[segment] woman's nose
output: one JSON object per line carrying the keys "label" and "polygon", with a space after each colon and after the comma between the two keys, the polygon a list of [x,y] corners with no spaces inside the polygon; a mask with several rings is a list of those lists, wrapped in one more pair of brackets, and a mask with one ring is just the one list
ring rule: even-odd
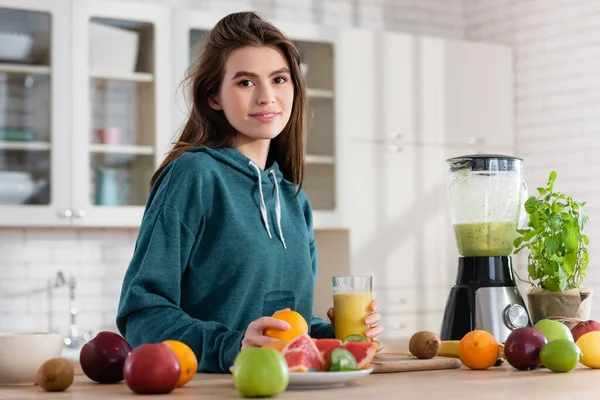
{"label": "woman's nose", "polygon": [[261,105],[270,104],[275,102],[275,94],[273,89],[269,86],[265,86],[256,91],[257,95],[257,104]]}

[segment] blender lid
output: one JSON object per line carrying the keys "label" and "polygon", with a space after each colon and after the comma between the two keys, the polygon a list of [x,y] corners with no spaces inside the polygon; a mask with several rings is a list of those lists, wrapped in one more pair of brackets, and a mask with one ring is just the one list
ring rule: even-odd
{"label": "blender lid", "polygon": [[517,164],[523,163],[523,159],[518,157],[496,154],[474,154],[472,155],[468,155],[451,158],[446,160],[451,166],[451,170],[454,171],[469,167],[472,171],[482,171],[497,170],[501,166],[502,166],[501,170],[511,170],[515,168]]}

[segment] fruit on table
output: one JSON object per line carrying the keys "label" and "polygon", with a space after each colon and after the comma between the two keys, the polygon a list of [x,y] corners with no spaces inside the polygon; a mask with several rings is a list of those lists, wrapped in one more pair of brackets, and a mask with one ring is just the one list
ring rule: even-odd
{"label": "fruit on table", "polygon": [[359,369],[367,369],[376,354],[377,348],[377,343],[373,342],[364,343],[354,342],[343,343],[343,348],[350,352],[356,360]]}
{"label": "fruit on table", "polygon": [[332,361],[331,358],[331,354],[335,349],[339,348],[343,348],[343,344],[341,340],[335,339],[313,339],[317,348],[321,354],[324,361],[324,370],[330,370]]}
{"label": "fruit on table", "polygon": [[281,352],[289,342],[290,341],[276,340],[272,342],[270,342],[262,346],[262,348],[269,349],[273,349],[279,352]]}
{"label": "fruit on table", "polygon": [[197,371],[198,365],[197,357],[191,348],[182,342],[174,340],[168,340],[163,342],[171,348],[177,357],[180,365],[180,377],[176,387],[181,387],[188,383],[195,375]]}
{"label": "fruit on table", "polygon": [[429,359],[437,356],[441,347],[441,338],[436,334],[429,331],[420,331],[412,335],[409,341],[409,352],[420,359]]}
{"label": "fruit on table", "polygon": [[574,341],[571,332],[568,327],[564,324],[558,321],[547,319],[542,319],[533,326],[537,328],[542,332],[546,338],[548,342],[558,339],[564,339]]}
{"label": "fruit on table", "polygon": [[330,371],[341,371],[339,372],[348,371],[354,371],[358,369],[358,365],[354,356],[347,350],[343,348],[335,348],[331,353],[331,364]]}
{"label": "fruit on table", "polygon": [[498,359],[500,354],[500,347],[493,335],[487,331],[479,330],[474,330],[468,333],[460,340],[459,356],[462,363],[470,369],[486,369],[494,365]]}
{"label": "fruit on table", "polygon": [[281,352],[286,362],[290,372],[323,371],[325,362],[314,341],[306,334],[302,334],[290,342]]}
{"label": "fruit on table", "polygon": [[80,354],[80,365],[85,375],[92,380],[99,383],[116,383],[124,380],[123,370],[124,364],[132,349],[128,342],[121,336],[113,332],[106,331],[102,331],[82,347]]}
{"label": "fruit on table", "polygon": [[576,367],[582,356],[582,352],[574,342],[568,339],[554,339],[543,346],[542,350],[540,352],[540,357],[541,361],[545,367],[554,372],[567,372]]}
{"label": "fruit on table", "polygon": [[290,324],[291,328],[287,330],[283,330],[268,328],[264,330],[264,336],[286,341],[290,341],[302,334],[308,334],[308,325],[305,319],[298,312],[287,310],[274,313],[272,317],[286,321]]}
{"label": "fruit on table", "polygon": [[70,387],[74,379],[74,368],[71,362],[64,358],[52,358],[43,363],[38,370],[36,376],[36,383],[45,390],[52,392],[63,391]]}
{"label": "fruit on table", "polygon": [[572,336],[574,341],[577,342],[578,340],[583,334],[594,331],[600,331],[600,323],[592,320],[585,321],[581,321],[571,329]]}
{"label": "fruit on table", "polygon": [[286,390],[289,382],[289,374],[288,367],[284,358],[277,350],[253,347],[249,347],[241,351],[237,356],[234,362],[233,369],[233,379],[234,385],[240,394],[246,397],[272,397]]}
{"label": "fruit on table", "polygon": [[438,356],[448,357],[459,358],[460,340],[449,340],[445,341],[442,341],[439,352],[438,351]]}
{"label": "fruit on table", "polygon": [[124,369],[124,376],[127,386],[134,392],[140,394],[165,394],[170,392],[177,387],[180,377],[180,366],[178,358],[168,345],[163,343],[146,343],[135,348],[125,362]]}
{"label": "fruit on table", "polygon": [[505,357],[509,364],[515,368],[521,370],[530,370],[540,367],[542,363],[540,359],[540,352],[544,345],[547,344],[547,340],[540,330],[534,327],[524,327],[513,330],[506,339],[504,346],[504,351]]}
{"label": "fruit on table", "polygon": [[351,334],[347,336],[342,340],[342,343],[351,342],[369,342],[370,340],[363,336],[358,334]]}
{"label": "fruit on table", "polygon": [[593,331],[584,334],[578,339],[576,343],[583,355],[579,362],[586,366],[592,368],[600,368],[600,331]]}

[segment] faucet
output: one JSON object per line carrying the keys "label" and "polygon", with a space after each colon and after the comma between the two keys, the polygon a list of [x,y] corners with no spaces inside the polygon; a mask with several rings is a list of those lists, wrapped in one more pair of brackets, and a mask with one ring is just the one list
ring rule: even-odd
{"label": "faucet", "polygon": [[76,284],[75,280],[72,275],[69,280],[70,313],[70,327],[68,335],[64,339],[64,343],[67,348],[77,348],[81,346],[91,339],[91,331],[86,331],[80,332],[80,330],[76,323],[76,316],[78,311],[77,306],[75,299],[75,290]]}

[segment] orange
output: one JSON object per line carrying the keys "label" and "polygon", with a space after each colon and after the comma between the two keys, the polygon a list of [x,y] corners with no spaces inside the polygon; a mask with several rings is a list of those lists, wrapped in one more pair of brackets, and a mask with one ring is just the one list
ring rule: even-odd
{"label": "orange", "polygon": [[289,330],[282,330],[270,328],[265,329],[263,334],[268,337],[274,338],[285,341],[290,341],[302,334],[308,334],[308,325],[305,319],[298,312],[292,311],[280,311],[272,315],[272,317],[283,320],[289,323],[291,327]]}
{"label": "orange", "polygon": [[177,356],[181,367],[180,378],[177,384],[177,388],[183,386],[191,380],[195,375],[197,371],[198,365],[197,357],[191,348],[182,342],[174,340],[169,340],[162,342],[169,346]]}
{"label": "orange", "polygon": [[284,348],[289,342],[288,341],[278,340],[276,341],[265,344],[265,345],[261,347],[267,349],[273,349],[279,352],[281,352]]}
{"label": "orange", "polygon": [[473,330],[465,335],[461,340],[459,346],[459,357],[462,363],[469,368],[474,369],[487,369],[495,364],[499,356],[499,351],[500,347],[493,335],[487,331],[479,330]]}

